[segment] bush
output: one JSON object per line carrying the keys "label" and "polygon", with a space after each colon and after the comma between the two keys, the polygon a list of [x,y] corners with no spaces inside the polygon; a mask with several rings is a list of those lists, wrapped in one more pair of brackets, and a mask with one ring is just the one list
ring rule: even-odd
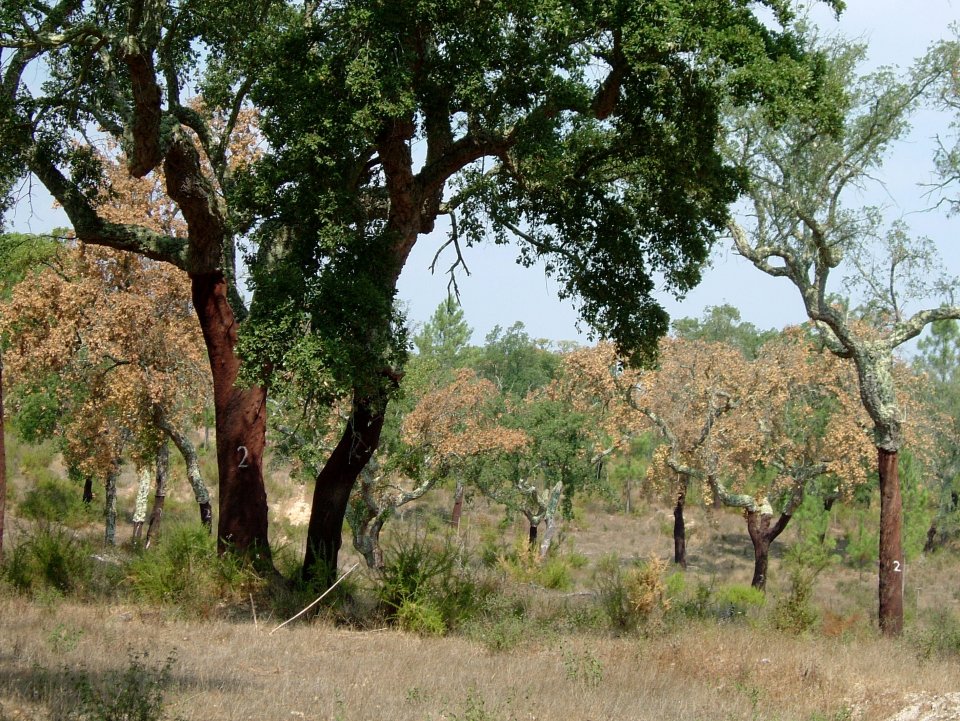
{"label": "bush", "polygon": [[150,550],[140,552],[129,567],[129,582],[136,596],[148,602],[173,605],[201,616],[208,616],[221,601],[244,602],[250,589],[258,582],[256,574],[233,554],[217,555],[215,541],[204,527],[190,526],[171,526]]}
{"label": "bush", "polygon": [[171,671],[175,661],[175,655],[171,654],[161,666],[154,668],[146,665],[147,655],[128,651],[129,665],[123,672],[108,675],[103,682],[94,685],[85,673],[75,677],[75,685],[80,701],[80,717],[105,721],[162,721],[166,716],[164,709],[164,692],[170,681]]}
{"label": "bush", "polygon": [[25,536],[18,544],[8,551],[3,568],[3,577],[17,590],[24,593],[51,590],[63,594],[80,592],[88,588],[94,576],[94,569],[90,546],[85,542],[75,537],[72,532],[57,524],[46,523],[37,526]]}
{"label": "bush", "polygon": [[766,597],[763,591],[748,585],[740,584],[734,584],[729,586],[722,587],[713,594],[712,608],[715,615],[722,620],[735,620],[747,617],[752,610],[762,607],[766,601]]}
{"label": "bush", "polygon": [[608,555],[601,559],[594,576],[594,581],[598,591],[601,607],[613,628],[623,630],[632,629],[669,609],[670,603],[663,577],[667,564],[656,557],[651,557],[646,563],[636,564],[625,572],[621,567],[619,559],[616,555]]}
{"label": "bush", "polygon": [[917,649],[918,656],[921,660],[942,659],[960,659],[960,618],[955,613],[945,610],[935,614],[926,630],[917,634],[912,640]]}
{"label": "bush", "polygon": [[778,600],[773,615],[773,622],[775,627],[790,633],[799,634],[809,631],[816,625],[819,619],[819,615],[812,605],[812,592],[815,575],[808,572],[801,568],[793,568],[790,575],[791,586],[789,593]]}
{"label": "bush", "polygon": [[455,627],[477,614],[492,591],[490,586],[476,580],[459,563],[460,549],[446,541],[433,541],[421,536],[413,535],[396,539],[392,548],[386,550],[382,584],[378,592],[378,600],[390,618],[400,625],[424,623],[422,628],[409,628],[418,632],[435,633],[440,627],[434,615],[442,622],[442,633]]}
{"label": "bush", "polygon": [[81,491],[71,483],[60,479],[47,469],[37,471],[37,484],[25,493],[23,499],[18,506],[19,515],[32,520],[60,523],[72,527],[77,527],[94,519],[96,512],[87,504],[83,503]]}

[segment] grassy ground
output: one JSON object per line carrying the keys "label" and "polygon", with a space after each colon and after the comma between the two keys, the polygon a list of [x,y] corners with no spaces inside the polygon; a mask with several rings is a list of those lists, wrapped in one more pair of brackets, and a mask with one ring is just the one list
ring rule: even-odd
{"label": "grassy ground", "polygon": [[[532,565],[522,552],[523,527],[499,524],[499,511],[477,500],[469,505],[459,533],[416,553],[453,553],[453,570],[437,573],[477,608],[467,617],[449,619],[450,596],[415,596],[404,632],[374,600],[379,582],[361,568],[350,577],[336,607],[275,631],[276,627],[313,597],[302,591],[264,587],[236,569],[210,562],[210,540],[176,524],[194,521],[188,492],[174,487],[171,516],[156,547],[146,557],[125,546],[103,549],[97,517],[80,511],[69,529],[52,534],[65,549],[62,576],[83,578],[70,588],[44,582],[17,592],[9,568],[17,544],[38,544],[50,527],[17,516],[17,508],[45,468],[58,472],[54,453],[12,445],[15,475],[6,572],[0,590],[0,719],[271,719],[510,721],[526,719],[728,721],[830,721],[890,719],[904,707],[960,689],[960,562],[950,550],[908,564],[907,635],[896,642],[879,638],[875,628],[875,577],[844,562],[834,562],[815,577],[802,631],[782,629],[783,610],[796,595],[783,550],[804,540],[791,528],[775,546],[766,601],[761,605],[744,589],[752,570],[752,554],[740,516],[691,508],[690,567],[684,575],[663,571],[651,610],[619,625],[610,610],[611,589],[622,592],[629,611],[639,560],[670,557],[670,513],[649,504],[628,517],[597,501],[584,505],[564,528],[556,555],[547,566]],[[271,496],[280,560],[298,558],[303,540],[302,489],[277,480]],[[447,501],[441,493],[429,506],[390,521],[384,536],[389,550],[444,536],[443,514]],[[346,547],[340,564],[347,569],[357,560]],[[416,556],[423,566],[437,556]]]}

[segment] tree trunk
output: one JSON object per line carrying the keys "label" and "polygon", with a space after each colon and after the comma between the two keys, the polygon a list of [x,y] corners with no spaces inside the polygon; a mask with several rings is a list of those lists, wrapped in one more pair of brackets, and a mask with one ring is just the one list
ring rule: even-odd
{"label": "tree trunk", "polygon": [[187,477],[193,491],[196,502],[198,503],[201,523],[210,531],[212,525],[212,511],[208,489],[203,480],[198,456],[194,447],[187,434],[182,432],[172,424],[164,413],[162,409],[156,408],[155,419],[160,427],[174,443],[184,460],[187,472]]}
{"label": "tree trunk", "polygon": [[747,509],[746,516],[748,531],[753,545],[755,558],[754,574],[750,585],[760,590],[764,590],[768,578],[769,550],[772,543],[786,528],[792,516],[792,513],[782,513],[777,522],[771,527],[770,523],[772,516],[761,512]]}
{"label": "tree trunk", "polygon": [[674,518],[673,536],[674,542],[674,562],[679,565],[684,569],[687,569],[686,542],[684,513],[687,488],[687,480],[684,478],[678,491],[675,507],[673,512]]}
{"label": "tree trunk", "polygon": [[116,506],[117,484],[120,471],[120,462],[118,458],[110,468],[105,481],[105,504],[104,508],[105,530],[105,543],[108,545],[115,545],[116,521]]}
{"label": "tree trunk", "polygon": [[0,354],[0,560],[3,560],[3,544],[6,496],[6,484],[7,480],[6,471],[5,440],[4,435],[5,431],[3,397],[3,363],[2,354]]}
{"label": "tree trunk", "polygon": [[82,499],[85,504],[90,504],[93,500],[93,479],[91,476],[87,476],[84,480],[83,493]]}
{"label": "tree trunk", "polygon": [[156,480],[154,504],[148,524],[144,548],[149,548],[154,537],[158,533],[165,503],[166,488],[169,474],[169,443],[163,442],[158,450],[156,466]]}
{"label": "tree trunk", "polygon": [[143,526],[147,515],[148,499],[152,476],[148,468],[146,466],[137,469],[138,473],[138,482],[133,519],[133,536],[132,538],[134,545],[138,545],[141,539]]}
{"label": "tree trunk", "polygon": [[237,340],[237,322],[228,301],[228,288],[223,273],[218,271],[210,274],[192,274],[192,298],[200,323],[209,357],[213,377],[219,491],[218,551],[222,553],[228,550],[249,556],[262,570],[273,569],[268,540],[267,501],[262,471],[262,456],[265,443],[266,390],[258,386],[240,387],[236,385],[240,363],[235,351]]}
{"label": "tree trunk", "polygon": [[888,637],[901,636],[903,629],[903,578],[904,564],[901,535],[902,525],[902,502],[898,471],[898,453],[878,447],[878,464],[880,488],[879,591],[879,622],[881,633]]}
{"label": "tree trunk", "polygon": [[464,495],[464,486],[462,480],[457,479],[454,500],[451,517],[451,526],[458,530],[459,528],[461,519]]}
{"label": "tree trunk", "polygon": [[539,523],[535,524],[533,521],[529,521],[528,526],[528,543],[530,548],[533,549],[537,548],[538,533],[539,527]]}
{"label": "tree trunk", "polygon": [[352,413],[340,440],[317,477],[313,497],[302,575],[306,581],[319,580],[325,588],[336,581],[338,552],[342,544],[342,528],[349,497],[356,480],[378,445],[384,421],[384,401],[377,410],[370,400],[355,396]]}

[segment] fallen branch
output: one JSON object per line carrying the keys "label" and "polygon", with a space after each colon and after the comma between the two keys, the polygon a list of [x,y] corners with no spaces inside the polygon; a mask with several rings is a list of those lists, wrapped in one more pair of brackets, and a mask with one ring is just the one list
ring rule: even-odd
{"label": "fallen branch", "polygon": [[324,593],[294,616],[279,625],[272,630],[269,635],[271,635],[276,631],[303,615],[321,601],[325,597],[345,578],[359,566],[359,561],[348,570],[341,575],[334,584],[331,585]]}

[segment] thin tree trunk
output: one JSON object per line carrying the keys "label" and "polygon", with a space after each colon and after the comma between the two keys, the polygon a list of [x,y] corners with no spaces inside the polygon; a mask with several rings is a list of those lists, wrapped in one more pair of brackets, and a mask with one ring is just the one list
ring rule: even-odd
{"label": "thin tree trunk", "polygon": [[625,511],[627,515],[631,515],[633,513],[632,494],[632,477],[628,474],[625,480]]}
{"label": "thin tree trunk", "polygon": [[459,529],[461,519],[464,495],[464,486],[462,480],[458,479],[456,482],[456,486],[454,500],[451,517],[451,526],[457,529]]}
{"label": "thin tree trunk", "polygon": [[888,637],[901,636],[903,629],[903,581],[904,563],[902,547],[902,501],[898,471],[898,453],[878,447],[878,463],[880,490],[879,589],[879,622],[881,633]]}
{"label": "thin tree trunk", "polygon": [[158,534],[165,503],[166,488],[169,474],[169,443],[163,442],[158,450],[156,465],[156,481],[154,503],[148,524],[144,548],[149,548],[154,537]]}
{"label": "thin tree trunk", "polygon": [[85,504],[90,504],[93,500],[93,480],[92,476],[86,476],[84,480],[83,494],[82,499]]}
{"label": "thin tree trunk", "polygon": [[677,495],[676,502],[673,513],[674,517],[673,537],[674,541],[674,562],[679,565],[684,569],[687,569],[686,542],[684,513],[688,479],[685,478],[681,483]]}
{"label": "thin tree trunk", "polygon": [[0,560],[3,560],[3,545],[6,497],[6,487],[7,483],[5,445],[5,431],[3,397],[3,364],[2,353],[0,353]]}
{"label": "thin tree trunk", "polygon": [[133,536],[132,538],[134,545],[138,545],[141,539],[143,527],[147,514],[149,492],[152,478],[149,468],[145,466],[137,469],[138,475],[138,483],[133,518]]}
{"label": "thin tree trunk", "polygon": [[223,273],[191,274],[193,303],[199,318],[210,362],[213,377],[219,489],[218,552],[230,550],[249,556],[262,569],[273,569],[268,537],[267,500],[262,471],[262,456],[265,443],[266,390],[258,386],[240,387],[236,385],[240,363],[235,351],[237,340],[237,323],[228,299],[228,288]]}
{"label": "thin tree trunk", "polygon": [[302,576],[306,580],[320,580],[324,587],[329,587],[336,579],[338,554],[342,543],[342,528],[349,497],[356,480],[378,445],[384,421],[383,402],[380,409],[375,409],[369,399],[355,397],[352,413],[340,440],[317,477],[313,497]]}
{"label": "thin tree trunk", "polygon": [[105,482],[105,504],[104,508],[105,530],[105,543],[108,545],[115,545],[116,523],[116,507],[117,483],[120,471],[120,462],[118,458],[112,465],[107,475]]}
{"label": "thin tree trunk", "polygon": [[184,460],[187,472],[187,477],[193,491],[195,499],[198,504],[201,523],[210,531],[212,524],[212,510],[209,492],[202,477],[199,458],[194,447],[187,434],[182,432],[169,421],[162,409],[157,408],[155,414],[156,422],[167,435],[173,441]]}
{"label": "thin tree trunk", "polygon": [[528,544],[531,549],[535,549],[537,546],[538,535],[539,527],[539,523],[535,524],[533,521],[529,521],[528,526]]}

